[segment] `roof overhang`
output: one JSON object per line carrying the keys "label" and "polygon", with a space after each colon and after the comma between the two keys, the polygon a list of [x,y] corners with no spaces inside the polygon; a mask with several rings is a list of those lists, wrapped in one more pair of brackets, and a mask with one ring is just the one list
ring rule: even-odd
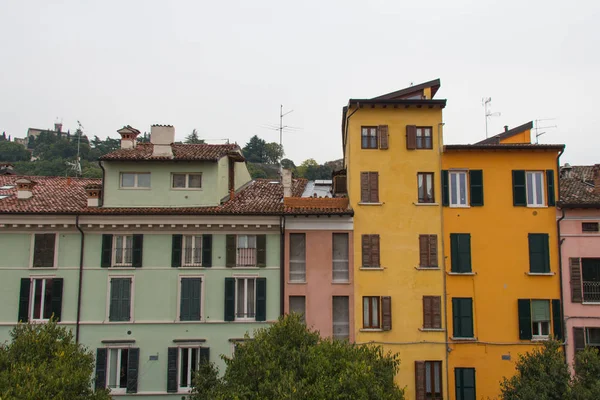
{"label": "roof overhang", "polygon": [[446,100],[444,99],[437,100],[417,99],[394,99],[390,100],[382,99],[350,99],[348,103],[348,108],[355,106],[358,108],[362,108],[367,107],[374,108],[377,106],[381,106],[384,108],[390,107],[395,108],[408,108],[412,107],[419,108],[445,108],[446,104]]}
{"label": "roof overhang", "polygon": [[559,144],[501,144],[496,145],[492,144],[487,145],[483,144],[458,144],[454,145],[444,145],[444,152],[449,151],[508,151],[560,151],[565,149],[565,145]]}

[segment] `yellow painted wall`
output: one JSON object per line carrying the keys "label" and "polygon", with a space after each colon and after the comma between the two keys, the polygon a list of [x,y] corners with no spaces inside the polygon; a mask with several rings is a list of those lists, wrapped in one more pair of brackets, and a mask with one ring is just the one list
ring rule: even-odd
{"label": "yellow painted wall", "polygon": [[[454,387],[454,367],[472,367],[476,369],[477,399],[498,398],[501,377],[514,375],[514,364],[519,354],[530,350],[537,344],[519,339],[517,299],[560,299],[559,268],[556,223],[556,212],[554,207],[540,208],[514,207],[512,196],[512,170],[539,170],[556,169],[556,151],[449,151],[442,155],[443,169],[482,169],[484,182],[484,207],[456,208],[444,207],[443,213],[446,271],[450,272],[450,233],[471,233],[472,268],[476,275],[472,276],[447,275],[448,333],[452,337],[452,297],[472,297],[474,306],[474,334],[478,343],[451,343],[449,359],[450,399],[455,399]],[[552,276],[529,276],[528,233],[548,233]],[[502,355],[511,355],[511,361],[502,361]]]}
{"label": "yellow painted wall", "polygon": [[[407,399],[415,399],[415,387],[414,362],[418,360],[442,361],[445,372],[445,332],[422,332],[422,296],[427,295],[443,296],[443,270],[417,270],[419,263],[419,234],[437,234],[441,239],[441,205],[417,206],[417,172],[434,172],[436,202],[440,200],[440,145],[442,113],[441,108],[373,108],[369,106],[360,109],[349,118],[347,144],[345,149],[350,202],[354,211],[354,254],[356,342],[386,342],[385,348],[400,354],[401,368],[397,378],[398,385],[407,387]],[[392,330],[385,332],[362,332],[362,296],[392,296]],[[380,234],[381,270],[361,270],[361,238],[362,234]],[[361,149],[361,126],[371,126],[389,125],[389,150]],[[433,127],[433,150],[406,150],[406,128],[407,124]],[[382,205],[360,205],[360,171],[377,171],[379,175],[379,197]],[[446,378],[444,373],[443,389],[445,398]],[[410,342],[424,342],[419,344],[406,344]]]}
{"label": "yellow painted wall", "polygon": [[524,131],[519,133],[515,135],[505,139],[503,139],[499,142],[502,144],[510,144],[521,143],[530,144],[531,142],[531,132],[530,130],[526,130]]}

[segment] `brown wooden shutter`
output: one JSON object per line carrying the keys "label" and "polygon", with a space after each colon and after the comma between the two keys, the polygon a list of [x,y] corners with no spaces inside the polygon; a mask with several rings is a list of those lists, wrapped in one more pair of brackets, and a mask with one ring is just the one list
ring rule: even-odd
{"label": "brown wooden shutter", "polygon": [[437,296],[433,296],[431,301],[432,315],[432,328],[437,329],[441,329],[441,297]]}
{"label": "brown wooden shutter", "polygon": [[365,203],[370,201],[369,200],[369,172],[361,172],[361,202]]}
{"label": "brown wooden shutter", "polygon": [[392,329],[392,325],[391,302],[391,296],[384,296],[381,298],[382,320],[382,331],[389,331]]}
{"label": "brown wooden shutter", "polygon": [[428,235],[419,235],[419,252],[420,260],[419,264],[421,268],[429,267],[430,266],[429,257],[429,249],[430,245],[429,240],[430,236]]}
{"label": "brown wooden shutter", "polygon": [[371,258],[370,256],[371,254],[370,235],[362,235],[362,267],[366,267],[371,266]]}
{"label": "brown wooden shutter", "polygon": [[585,332],[584,328],[578,327],[574,327],[573,330],[573,340],[574,344],[575,352],[576,353],[585,349]]}
{"label": "brown wooden shutter", "polygon": [[433,297],[429,296],[423,296],[423,328],[425,329],[429,329],[433,327],[432,312],[432,301]]}
{"label": "brown wooden shutter", "polygon": [[378,129],[379,141],[379,148],[382,149],[388,149],[389,145],[388,140],[388,125],[379,125]]}
{"label": "brown wooden shutter", "polygon": [[570,281],[572,302],[582,303],[583,301],[581,267],[581,262],[579,258],[569,258],[570,272]]}
{"label": "brown wooden shutter", "polygon": [[415,361],[415,373],[416,395],[416,400],[426,400],[426,391],[425,368],[425,361]]}
{"label": "brown wooden shutter", "polygon": [[406,145],[409,150],[416,149],[416,132],[417,130],[415,125],[407,125],[406,128]]}
{"label": "brown wooden shutter", "polygon": [[369,201],[375,203],[379,202],[378,183],[378,172],[371,172],[369,175]]}
{"label": "brown wooden shutter", "polygon": [[429,235],[429,266],[432,267],[438,267],[438,250],[437,235]]}
{"label": "brown wooden shutter", "polygon": [[380,267],[380,240],[379,235],[370,235],[371,247],[371,265],[369,266],[376,267]]}

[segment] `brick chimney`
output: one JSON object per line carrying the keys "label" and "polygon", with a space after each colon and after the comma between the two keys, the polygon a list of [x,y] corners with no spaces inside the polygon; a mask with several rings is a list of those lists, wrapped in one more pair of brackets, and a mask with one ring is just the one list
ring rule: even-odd
{"label": "brick chimney", "polygon": [[36,182],[29,180],[25,178],[21,178],[17,180],[16,179],[17,191],[17,198],[20,199],[28,199],[32,197],[33,196],[32,191],[33,187],[36,183]]}
{"label": "brick chimney", "polygon": [[595,166],[594,164],[594,191],[596,194],[600,194],[600,164],[596,164]]}
{"label": "brick chimney", "polygon": [[101,196],[102,189],[102,185],[100,184],[89,184],[84,187],[87,195],[87,206],[90,207],[98,207],[99,205],[99,200]]}
{"label": "brick chimney", "polygon": [[128,125],[116,131],[121,135],[121,149],[133,149],[136,145],[136,139],[140,132],[140,131]]}
{"label": "brick chimney", "polygon": [[173,126],[169,125],[151,125],[151,136],[150,140],[153,145],[153,157],[173,157],[172,149],[171,145],[174,141],[175,134],[175,130]]}
{"label": "brick chimney", "polygon": [[289,169],[282,169],[282,182],[284,197],[291,197],[292,195],[292,171]]}

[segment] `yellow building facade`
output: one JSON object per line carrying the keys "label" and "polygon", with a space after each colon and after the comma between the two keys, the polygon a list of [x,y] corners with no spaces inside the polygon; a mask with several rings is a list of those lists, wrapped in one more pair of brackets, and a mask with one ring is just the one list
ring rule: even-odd
{"label": "yellow building facade", "polygon": [[344,109],[342,124],[344,155],[349,197],[354,213],[355,338],[357,343],[377,343],[400,355],[401,365],[397,380],[398,385],[406,388],[407,399],[447,399],[446,343],[443,292],[445,275],[443,271],[441,189],[442,111],[447,101],[432,99],[440,85],[438,80],[415,86],[372,99],[351,99]]}
{"label": "yellow building facade", "polygon": [[557,159],[564,149],[563,145],[531,145],[531,122],[473,145],[449,145],[444,147],[442,162],[443,243],[445,258],[448,352],[449,398],[459,400],[494,399],[499,397],[501,378],[513,376],[518,355],[531,350],[552,335],[562,337],[562,325],[560,297],[560,276],[555,203],[557,194]]}

